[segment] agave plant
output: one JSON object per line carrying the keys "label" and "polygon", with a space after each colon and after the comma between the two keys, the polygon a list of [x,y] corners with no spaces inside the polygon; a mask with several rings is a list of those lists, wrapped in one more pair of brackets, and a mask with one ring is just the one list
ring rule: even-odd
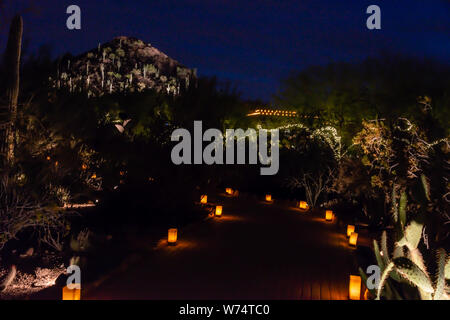
{"label": "agave plant", "polygon": [[[388,253],[387,236],[386,230],[382,233],[381,242],[381,247],[375,239],[373,244],[376,260],[381,272],[381,278],[377,288],[370,290],[372,295],[379,299],[384,298],[389,300],[394,299],[404,299],[420,297],[423,300],[450,300],[450,288],[446,281],[450,279],[450,260],[445,250],[441,248],[437,250],[436,254],[437,258],[437,271],[435,275],[431,276],[427,269],[423,256],[418,247],[422,237],[424,224],[423,223],[423,216],[419,214],[407,224],[407,217],[406,213],[407,201],[407,197],[405,192],[401,193],[399,204],[395,203],[396,195],[394,190],[393,195],[393,208],[396,239],[392,255]],[[422,176],[422,183],[426,199],[429,199],[429,190],[424,176]],[[363,279],[367,284],[367,276],[361,268],[359,270]]]}

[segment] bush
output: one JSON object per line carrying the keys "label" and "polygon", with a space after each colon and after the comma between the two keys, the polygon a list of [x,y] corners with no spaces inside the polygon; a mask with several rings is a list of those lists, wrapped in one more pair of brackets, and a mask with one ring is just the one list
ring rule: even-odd
{"label": "bush", "polygon": [[62,239],[66,234],[68,228],[65,217],[66,213],[57,207],[46,204],[43,200],[39,200],[30,196],[31,192],[24,187],[19,186],[15,181],[10,179],[7,175],[2,175],[0,185],[0,251],[11,240],[17,238],[21,232],[31,229],[39,233],[39,241],[47,244],[60,252],[62,249]]}

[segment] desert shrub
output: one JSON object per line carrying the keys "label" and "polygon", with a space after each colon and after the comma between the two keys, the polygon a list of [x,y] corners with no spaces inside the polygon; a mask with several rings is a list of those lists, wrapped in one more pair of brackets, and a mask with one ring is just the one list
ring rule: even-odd
{"label": "desert shrub", "polygon": [[44,199],[40,200],[32,196],[30,190],[17,184],[14,180],[10,179],[6,174],[1,177],[0,190],[0,251],[11,239],[16,239],[23,231],[32,230],[39,232],[39,241],[47,244],[57,250],[62,251],[62,238],[67,235],[68,225],[66,221],[66,212],[59,208],[52,205]]}
{"label": "desert shrub", "polygon": [[284,134],[281,142],[282,148],[280,159],[282,175],[286,177],[286,183],[291,190],[296,190],[297,193],[304,192],[309,205],[316,206],[321,196],[326,195],[330,189],[334,179],[334,175],[341,157],[341,151],[340,138],[334,128],[328,127],[313,130],[300,126],[302,127],[294,127]]}
{"label": "desert shrub", "polygon": [[379,120],[363,122],[363,129],[355,136],[354,141],[356,148],[352,158],[345,159],[339,169],[339,179],[336,180],[335,187],[342,197],[349,201],[357,201],[361,203],[366,218],[379,225],[387,224],[391,213],[392,201],[392,189],[396,186],[398,192],[407,192],[414,199],[419,200],[421,193],[417,192],[421,179],[425,179],[428,185],[434,190],[435,200],[429,204],[430,212],[440,213],[441,219],[448,220],[444,213],[449,203],[444,199],[449,187],[444,181],[450,176],[449,166],[448,139],[443,139],[433,142],[428,142],[425,134],[421,127],[404,118],[399,118],[391,123]]}

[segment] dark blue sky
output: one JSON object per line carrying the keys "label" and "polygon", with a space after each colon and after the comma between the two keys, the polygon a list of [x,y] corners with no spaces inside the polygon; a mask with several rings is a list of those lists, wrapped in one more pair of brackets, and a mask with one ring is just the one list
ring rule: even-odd
{"label": "dark blue sky", "polygon": [[[300,70],[311,65],[324,64],[334,61],[356,61],[384,52],[405,54],[420,57],[427,57],[445,61],[450,61],[450,1],[440,0],[399,0],[373,1],[301,0],[294,1],[276,0],[260,0],[256,1],[234,0],[158,0],[142,1],[106,0],[5,0],[5,5],[0,14],[0,50],[5,46],[8,27],[6,22],[15,11],[27,10],[24,16],[24,37],[30,41],[30,49],[34,50],[43,44],[52,44],[54,55],[66,52],[77,54],[90,49],[119,35],[135,36],[151,44],[185,65],[198,68],[199,75],[214,75],[234,82],[245,97],[269,99],[278,88],[281,79],[294,70]],[[72,4],[80,5],[82,12],[82,31],[69,31],[66,27],[66,7]],[[382,14],[382,30],[371,31],[366,28],[366,8],[372,4],[380,5]]]}

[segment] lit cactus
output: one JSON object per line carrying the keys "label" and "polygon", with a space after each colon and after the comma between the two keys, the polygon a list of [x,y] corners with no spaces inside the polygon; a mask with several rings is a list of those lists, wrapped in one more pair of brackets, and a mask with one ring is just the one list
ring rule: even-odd
{"label": "lit cactus", "polygon": [[[391,259],[387,247],[387,233],[384,231],[381,238],[381,250],[376,240],[373,245],[376,260],[382,274],[377,290],[370,290],[371,293],[379,299],[383,297],[388,300],[393,299],[402,299],[406,297],[416,297],[418,294],[422,300],[449,300],[449,288],[445,280],[449,278],[450,274],[450,262],[444,249],[437,250],[437,272],[435,276],[431,277],[427,270],[423,257],[418,247],[422,237],[423,225],[423,218],[420,214],[407,224],[407,216],[406,212],[407,204],[407,197],[405,192],[401,193],[399,204],[395,203],[396,195],[393,190],[393,216],[395,225],[396,239],[394,251]],[[426,179],[422,178],[422,184],[426,199],[430,199]],[[360,267],[360,273],[364,281],[367,281],[367,276]],[[411,284],[409,286],[397,286],[401,283]],[[435,279],[434,285],[431,279]]]}
{"label": "lit cactus", "polygon": [[104,65],[102,62],[100,65],[101,77],[102,79],[101,84],[102,90],[104,86],[104,77],[105,79],[104,75],[105,77],[104,72],[105,70]]}
{"label": "lit cactus", "polygon": [[425,272],[409,259],[404,257],[400,257],[393,260],[394,265],[396,270],[404,277],[419,288],[427,293],[433,293],[434,289],[431,281],[429,277]]}
{"label": "lit cactus", "polygon": [[446,279],[450,279],[450,256],[447,260],[445,267],[445,277]]}
{"label": "lit cactus", "polygon": [[446,273],[446,254],[445,250],[441,249],[439,249],[437,253],[438,257],[437,256],[438,276],[436,282],[436,289],[434,293],[433,299],[436,300],[440,300],[444,298],[445,293],[446,281],[445,283]]}

